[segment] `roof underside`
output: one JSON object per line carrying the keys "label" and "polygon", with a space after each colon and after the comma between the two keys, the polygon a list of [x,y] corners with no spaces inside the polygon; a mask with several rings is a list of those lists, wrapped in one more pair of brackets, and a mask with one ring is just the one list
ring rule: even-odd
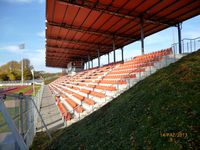
{"label": "roof underside", "polygon": [[124,46],[135,41],[140,40],[141,34],[141,22],[143,22],[144,37],[152,34],[167,28],[185,20],[200,14],[200,0],[47,0],[46,7],[46,48],[46,66],[66,68],[69,61],[87,61],[89,55],[91,60],[98,57],[97,51],[99,48],[100,56],[112,51],[113,49],[113,41],[114,39],[116,49]]}

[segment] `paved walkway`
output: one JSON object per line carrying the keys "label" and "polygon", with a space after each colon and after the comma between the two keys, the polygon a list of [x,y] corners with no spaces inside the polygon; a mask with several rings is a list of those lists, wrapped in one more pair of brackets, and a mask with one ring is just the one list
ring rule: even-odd
{"label": "paved walkway", "polygon": [[[55,106],[55,101],[53,97],[52,96],[51,92],[47,85],[45,85],[43,94],[41,102],[40,112],[48,129],[51,131],[57,130],[58,129],[64,127],[64,125],[56,105]],[[37,132],[44,131],[45,131],[45,129],[41,121],[38,116],[37,127]]]}

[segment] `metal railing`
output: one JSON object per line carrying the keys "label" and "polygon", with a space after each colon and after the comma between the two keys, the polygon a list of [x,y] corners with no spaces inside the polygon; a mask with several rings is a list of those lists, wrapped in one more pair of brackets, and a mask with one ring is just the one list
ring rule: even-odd
{"label": "metal railing", "polygon": [[[0,84],[22,84],[22,82],[21,80],[18,80],[14,81],[0,81]],[[34,80],[34,83],[38,84],[42,84],[43,82],[43,80],[36,80],[38,79]],[[29,84],[33,83],[33,80],[27,80],[23,82],[23,84]]]}
{"label": "metal railing", "polygon": [[[193,39],[185,38],[181,40],[182,53],[190,53],[195,51],[199,49],[200,49],[200,37],[198,37]],[[172,45],[173,53],[176,54],[180,53],[179,52],[179,43],[175,43],[173,44]]]}
{"label": "metal railing", "polygon": [[[44,84],[43,83],[40,89],[35,97],[25,96],[22,93],[18,94],[8,95],[4,95],[0,97],[0,120],[2,120],[0,123],[0,135],[1,137],[1,133],[6,133],[12,132],[13,135],[16,142],[17,142],[17,146],[15,146],[15,149],[28,149],[28,148],[32,143],[34,137],[36,133],[36,123],[39,116],[43,124],[47,131],[47,133],[51,140],[51,136],[47,128],[39,111],[43,92],[44,88]],[[0,143],[1,146],[5,143]]]}

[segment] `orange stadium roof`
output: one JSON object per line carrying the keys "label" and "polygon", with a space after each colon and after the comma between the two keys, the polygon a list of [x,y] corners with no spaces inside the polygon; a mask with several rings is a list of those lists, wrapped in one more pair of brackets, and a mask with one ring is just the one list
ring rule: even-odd
{"label": "orange stadium roof", "polygon": [[99,56],[103,55],[113,51],[113,40],[115,43],[115,48],[118,49],[128,44],[141,39],[141,25],[143,22],[143,27],[144,37],[145,37],[169,27],[200,14],[200,0],[47,0],[46,7],[46,66],[55,67],[59,67],[66,68],[69,61],[80,61],[87,62],[89,55],[91,60],[98,57],[97,49],[99,52]]}

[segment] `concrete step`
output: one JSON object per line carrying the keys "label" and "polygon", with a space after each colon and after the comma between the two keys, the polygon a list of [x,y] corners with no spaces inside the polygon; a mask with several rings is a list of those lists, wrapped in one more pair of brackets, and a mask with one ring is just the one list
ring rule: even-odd
{"label": "concrete step", "polygon": [[[40,112],[45,123],[47,127],[50,131],[59,129],[60,128],[64,127],[64,124],[60,115],[60,113],[55,103],[55,101],[48,86],[45,86],[41,102],[40,111]],[[38,118],[36,128],[37,128],[36,132],[44,131],[46,130],[40,118]]]}

